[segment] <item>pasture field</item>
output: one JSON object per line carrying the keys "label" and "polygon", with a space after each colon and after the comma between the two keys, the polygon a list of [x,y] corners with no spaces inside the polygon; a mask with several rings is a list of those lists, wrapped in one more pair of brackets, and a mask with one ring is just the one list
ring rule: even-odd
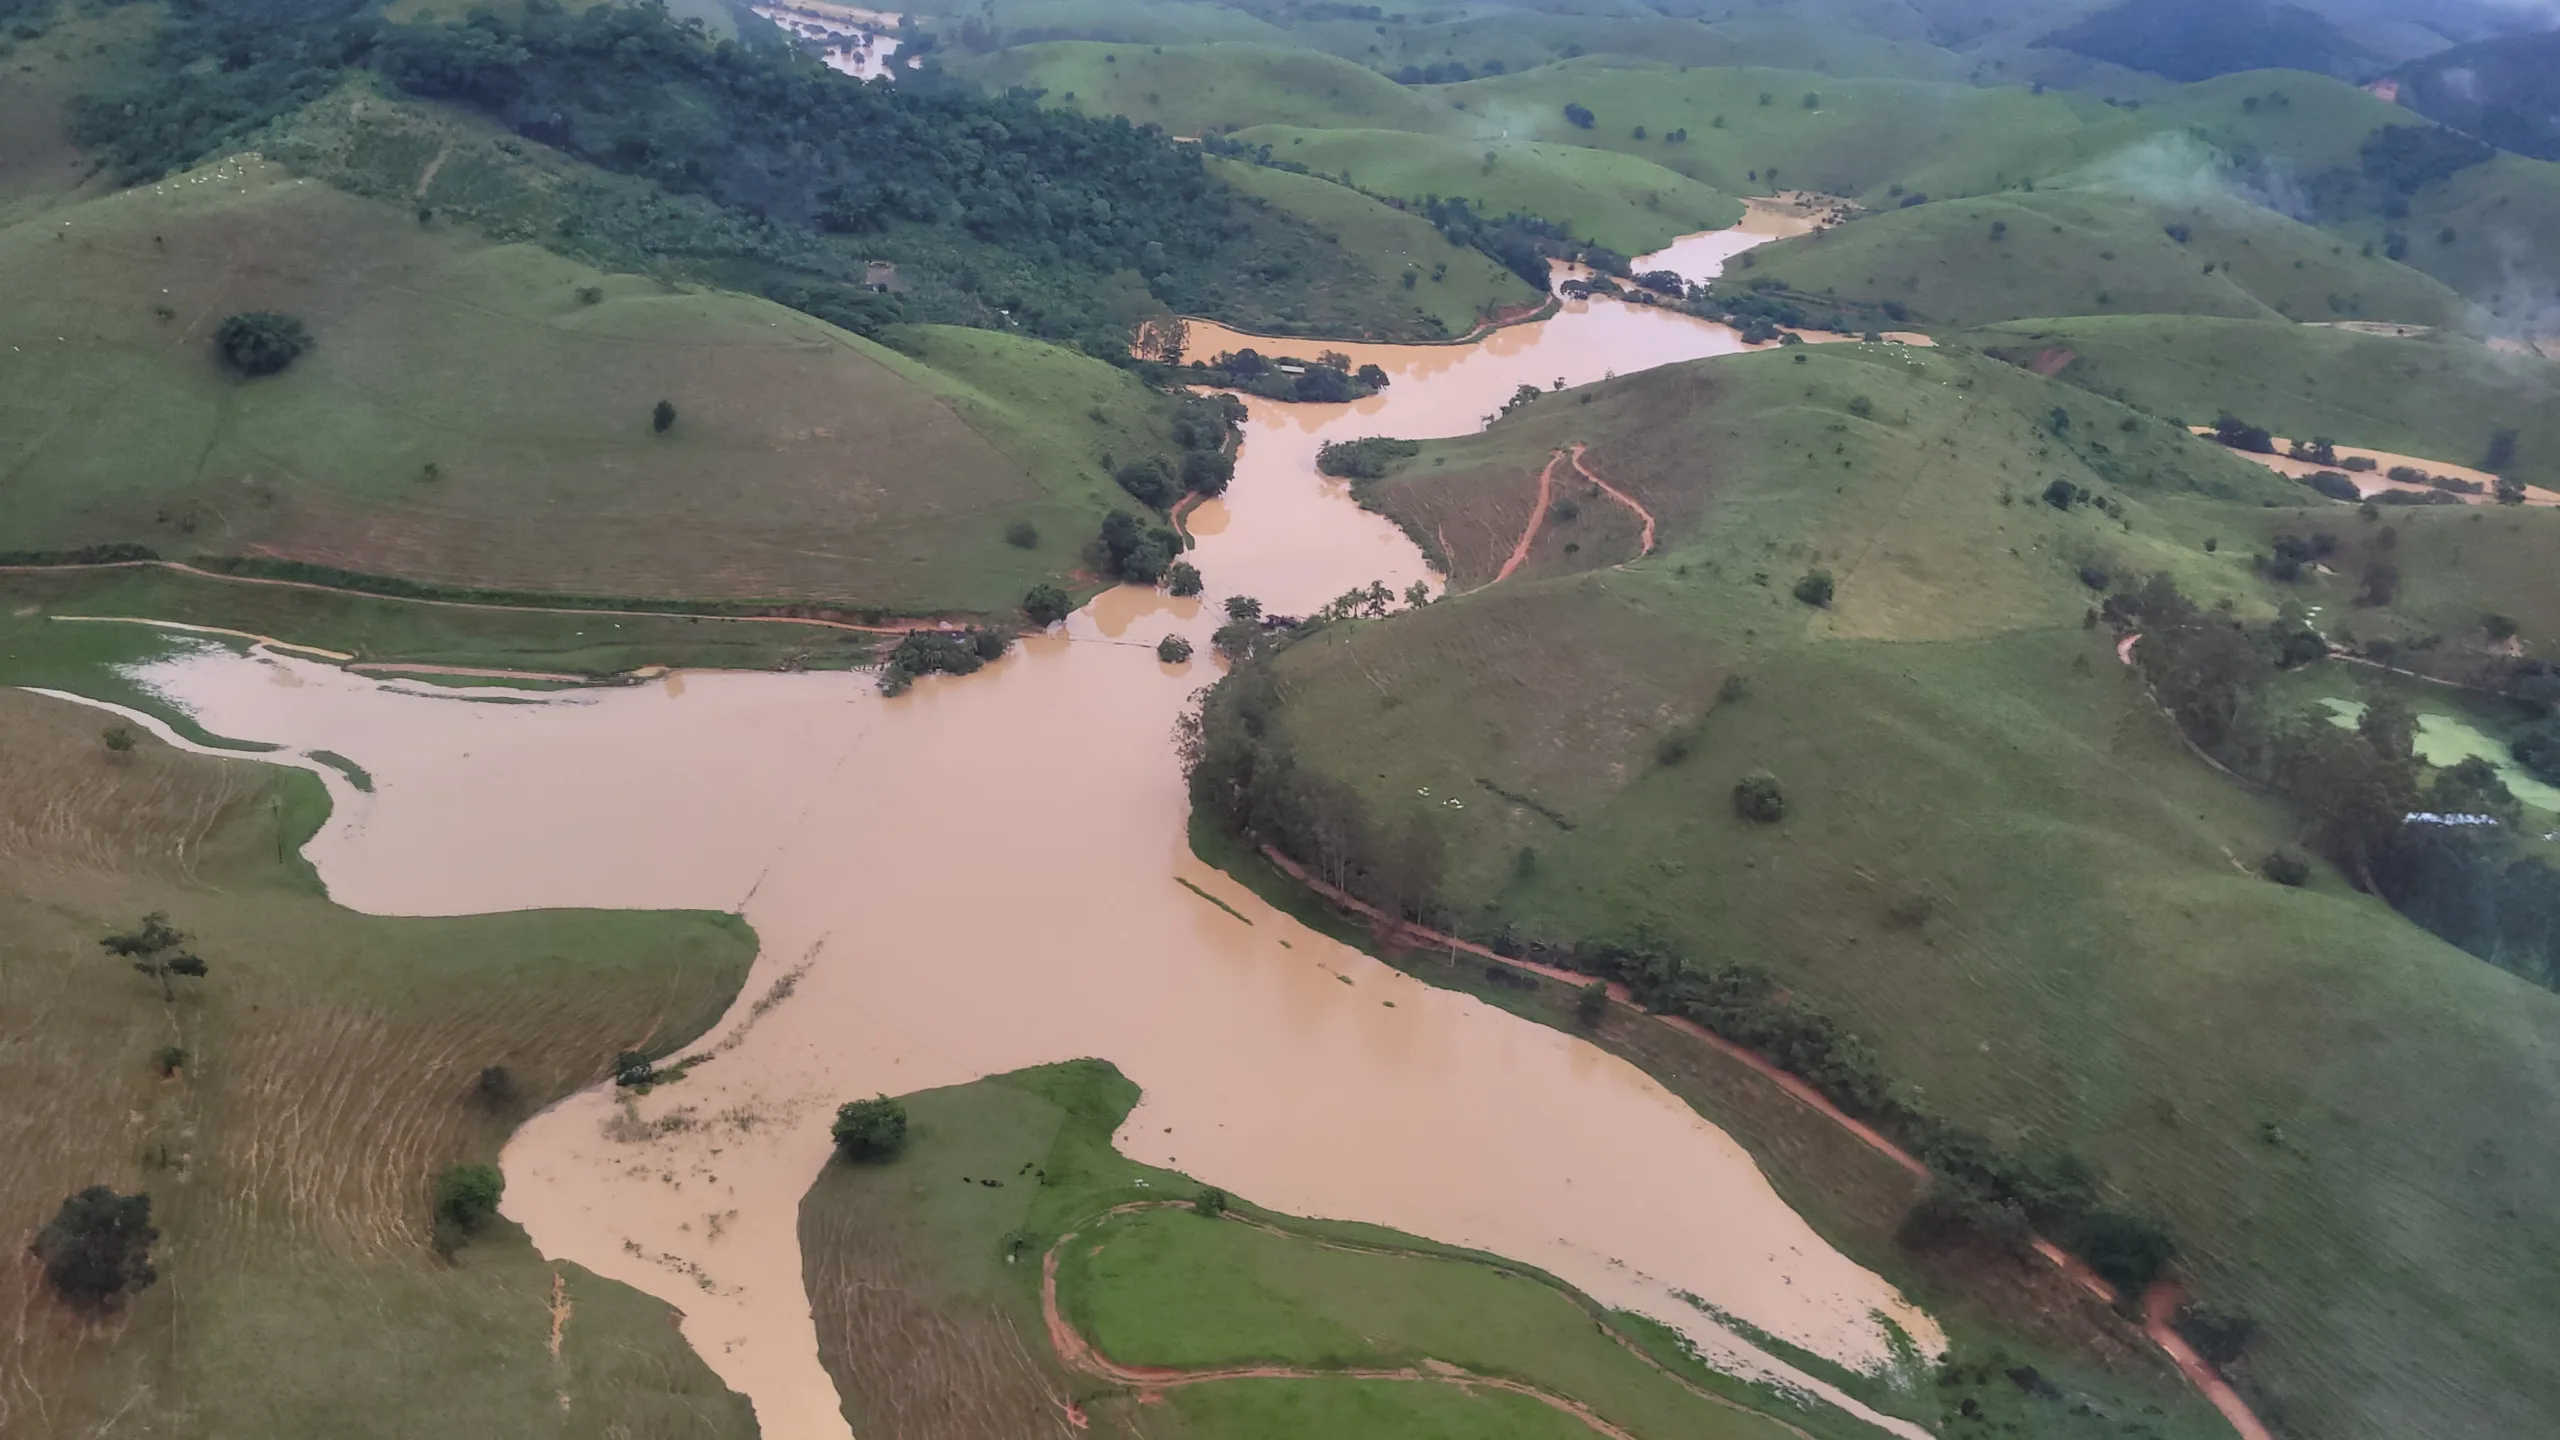
{"label": "pasture field", "polygon": [[[449,919],[380,919],[332,907],[294,851],[327,810],[317,782],[301,772],[183,754],[148,739],[121,755],[101,745],[99,712],[14,691],[0,693],[0,996],[0,1136],[13,1160],[0,1174],[0,1225],[19,1248],[67,1193],[94,1182],[152,1195],[159,1279],[110,1322],[81,1324],[46,1293],[32,1264],[0,1270],[0,1431],[33,1437],[158,1433],[243,1437],[549,1434],[705,1440],[754,1435],[752,1414],[689,1352],[664,1305],[570,1266],[547,1264],[502,1220],[446,1261],[428,1245],[431,1183],[446,1164],[489,1160],[525,1114],[605,1075],[617,1049],[671,1049],[715,1020],[745,975],[755,942],[734,918],[690,913],[537,912]],[[156,985],[100,953],[96,939],[158,909],[193,937],[211,972],[165,1003]],[[515,1098],[485,1105],[474,1094],[481,1069],[507,1068]],[[165,1079],[154,1057],[173,1044],[187,1056]]]}
{"label": "pasture field", "polygon": [[1966,326],[2037,316],[2170,314],[2309,321],[2360,320],[2461,327],[2474,317],[2462,298],[2428,275],[2360,251],[2346,240],[2204,187],[2168,200],[2141,198],[2105,187],[2001,194],[1897,209],[1762,248],[1736,276],[1829,300],[1873,308],[1897,302],[1919,323]]}
{"label": "pasture field", "polygon": [[1089,114],[1124,115],[1137,123],[1158,125],[1174,136],[1194,136],[1257,125],[1293,125],[1319,128],[1360,127],[1423,131],[1443,129],[1446,104],[1352,61],[1285,45],[1238,43],[1121,45],[1079,40],[1028,44],[954,67],[991,88],[1019,85],[1045,89],[1048,100]]}
{"label": "pasture field", "polygon": [[[1566,440],[1662,520],[1663,547],[1644,561],[1463,591],[1507,519],[1447,528],[1462,593],[1392,620],[1336,626],[1280,655],[1281,727],[1302,760],[1355,787],[1390,834],[1413,814],[1416,789],[1482,800],[1429,814],[1446,856],[1441,895],[1468,932],[1567,943],[1652,937],[1703,961],[1754,963],[1858,1035],[1933,1109],[2009,1143],[2058,1140],[2099,1162],[2124,1203],[2171,1219],[2196,1293],[2265,1326],[2235,1378],[2278,1433],[2345,1437],[2509,1435],[2560,1403],[2521,1338],[2560,1324],[2537,1269],[2560,1240],[2532,1198],[2560,1180],[2531,1138],[2560,1114],[2560,1000],[2432,938],[2325,871],[2302,891],[2267,884],[2250,867],[2297,836],[2285,809],[2200,765],[2083,613],[2096,600],[2077,572],[2169,570],[2189,593],[2266,616],[2279,598],[2247,560],[2266,528],[2353,510],[2311,511],[2179,442],[2163,423],[1958,354],[1846,345],[1681,366],[1536,401],[1478,438],[1429,446],[1371,492],[1392,515],[1409,489],[1453,523],[1479,474],[1493,517],[1520,513],[1522,484]],[[2400,524],[2417,553],[2541,518],[2452,512]],[[1728,793],[1740,774],[1765,767],[1782,781],[1788,818],[1759,827],[1735,817]],[[2043,503],[2053,477],[2101,491],[2118,513]],[[1838,579],[1827,610],[1790,598],[1794,578],[1819,565]]]}
{"label": "pasture field", "polygon": [[1629,256],[1655,251],[1679,235],[1733,225],[1744,213],[1739,201],[1646,159],[1569,146],[1504,142],[1486,146],[1466,139],[1382,130],[1327,130],[1268,125],[1237,132],[1233,140],[1271,147],[1274,160],[1299,163],[1326,179],[1348,176],[1351,184],[1372,194],[1419,201],[1429,196],[1464,197],[1479,214],[1496,216],[1515,211],[1565,223],[1574,234]]}
{"label": "pasture field", "polygon": [[[945,371],[761,299],[600,273],[527,244],[502,245],[246,161],[223,163],[0,230],[0,261],[29,280],[0,302],[0,423],[16,438],[4,460],[12,495],[0,548],[42,551],[137,541],[167,556],[252,554],[434,583],[593,596],[822,600],[906,612],[1008,611],[1030,584],[1063,576],[1114,494],[1099,457],[1164,445],[1161,400],[1101,362],[1013,337],[923,331],[917,348],[951,358]],[[228,313],[280,309],[306,321],[314,347],[282,375],[244,383],[218,368],[208,337]],[[673,429],[652,434],[650,409],[662,398],[678,408]],[[1047,538],[1028,551],[1003,540],[1017,520]]]}
{"label": "pasture field", "polygon": [[2109,396],[2154,415],[2203,425],[2227,410],[2284,436],[2326,436],[2332,441],[2470,466],[2480,465],[2499,428],[2519,432],[2509,474],[2533,484],[2560,477],[2560,414],[2550,402],[2560,391],[2560,363],[2495,351],[2461,337],[2373,335],[2327,326],[2189,316],[2129,315],[2028,320],[1993,326],[1961,337],[1961,344],[1999,349],[2016,363],[2059,362],[2054,378]]}
{"label": "pasture field", "polygon": [[[2015,88],[1996,89],[1752,67],[1695,69],[1584,58],[1511,75],[1438,88],[1488,132],[1610,150],[1646,157],[1730,194],[1764,194],[1781,187],[1826,191],[1889,205],[1889,186],[1943,195],[1985,192],[2036,172],[2036,162],[2060,138],[2080,128],[2085,101]],[[1563,113],[1570,102],[1593,112],[1591,129],[1576,128]],[[1685,142],[1666,139],[1675,129],[1688,132]]]}
{"label": "pasture field", "polygon": [[[1341,266],[1311,283],[1317,304],[1377,318],[1365,333],[1348,335],[1321,326],[1316,313],[1282,305],[1283,333],[1312,333],[1328,338],[1383,338],[1419,328],[1429,335],[1455,337],[1470,332],[1487,313],[1503,308],[1538,304],[1541,293],[1473,247],[1454,246],[1421,216],[1400,211],[1331,181],[1219,159],[1211,166],[1247,195],[1260,198],[1305,220],[1338,249]],[[1416,278],[1410,287],[1401,282],[1408,273]]]}
{"label": "pasture field", "polygon": [[1363,1253],[1242,1223],[1207,1223],[1190,1211],[1150,1210],[1096,1222],[1067,1250],[1059,1284],[1070,1315],[1103,1352],[1122,1362],[1190,1369],[1262,1364],[1307,1369],[1412,1368],[1434,1359],[1482,1374],[1517,1377],[1564,1394],[1590,1397],[1598,1414],[1638,1434],[1778,1438],[1787,1432],[1761,1416],[1708,1406],[1624,1345],[1593,1329],[1591,1316],[1563,1292],[1513,1278],[1491,1266],[1415,1255]]}
{"label": "pasture field", "polygon": [[[910,1141],[890,1164],[830,1163],[801,1205],[802,1250],[822,1352],[857,1434],[908,1437],[1048,1433],[1074,1400],[1108,1433],[1139,1421],[1119,1387],[1061,1365],[1044,1332],[1039,1292],[1042,1258],[1065,1233],[1079,1238],[1060,1252],[1060,1312],[1113,1363],[1222,1368],[1237,1361],[1263,1361],[1316,1371],[1441,1360],[1570,1394],[1647,1436],[1783,1436],[1782,1428],[1738,1406],[1769,1407],[1825,1437],[1865,1435],[1864,1426],[1707,1372],[1655,1325],[1606,1312],[1554,1281],[1495,1259],[1360,1225],[1292,1220],[1244,1205],[1222,1222],[1176,1207],[1110,1214],[1124,1204],[1186,1202],[1199,1188],[1184,1175],[1128,1162],[1110,1144],[1138,1091],[1105,1063],[1087,1059],[909,1096]],[[1489,1434],[1542,1438],[1553,1410],[1426,1384],[1311,1378],[1166,1386],[1144,1409],[1143,1434],[1157,1435],[1158,1403],[1171,1404],[1191,1436],[1256,1440],[1299,1434]],[[1732,1399],[1731,1405],[1684,1390],[1671,1373]],[[1594,1327],[1610,1324],[1657,1363]],[[1185,1316],[1210,1327],[1185,1339]]]}

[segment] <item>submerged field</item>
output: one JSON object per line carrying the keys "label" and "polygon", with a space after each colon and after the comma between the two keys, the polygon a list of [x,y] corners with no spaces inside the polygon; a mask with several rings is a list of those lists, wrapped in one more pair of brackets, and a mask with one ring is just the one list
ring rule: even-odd
{"label": "submerged field", "polygon": [[[0,1180],[1,1227],[20,1245],[71,1191],[96,1182],[152,1196],[159,1280],[110,1321],[85,1325],[42,1290],[34,1265],[10,1265],[1,1281],[0,1430],[35,1437],[178,1430],[201,1435],[393,1436],[428,1426],[458,1433],[518,1433],[538,1415],[569,1433],[668,1437],[753,1436],[753,1418],[684,1345],[665,1306],[571,1266],[547,1263],[503,1220],[446,1262],[429,1245],[430,1190],[443,1166],[488,1159],[522,1115],[604,1075],[616,1050],[671,1048],[710,1023],[742,980],[754,941],[727,916],[545,912],[453,919],[372,919],[332,907],[295,851],[326,808],[317,783],[301,772],[182,754],[147,738],[123,753],[100,743],[111,716],[11,690],[0,698],[0,939],[12,958],[0,975],[0,1080],[13,1098],[0,1127],[13,1160]],[[210,971],[165,1002],[157,985],[99,952],[97,938],[156,909],[191,934]],[[491,1065],[513,1077],[505,1104],[480,1100],[476,1078]],[[159,1073],[167,1046],[186,1052],[171,1074]]]}

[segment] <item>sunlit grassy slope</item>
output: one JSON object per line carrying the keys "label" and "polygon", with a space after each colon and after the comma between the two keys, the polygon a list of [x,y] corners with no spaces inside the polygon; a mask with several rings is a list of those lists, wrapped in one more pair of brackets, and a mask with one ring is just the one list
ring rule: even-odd
{"label": "sunlit grassy slope", "polygon": [[1329,130],[1267,125],[1235,134],[1240,143],[1271,146],[1273,160],[1298,164],[1327,179],[1348,176],[1351,184],[1373,194],[1418,201],[1430,196],[1467,199],[1478,213],[1497,216],[1515,211],[1565,223],[1573,234],[1630,256],[1651,251],[1682,234],[1730,226],[1742,216],[1741,203],[1727,195],[1643,158],[1542,143],[1493,142],[1383,130]]}
{"label": "sunlit grassy slope", "polygon": [[[2286,1436],[2509,1436],[2560,1404],[2529,1337],[2560,1324],[2545,1274],[2560,1237],[2535,1197],[2560,1181],[2536,1136],[2560,1116],[2560,1000],[2431,938],[2332,878],[2289,892],[2250,873],[2258,858],[2295,837],[2286,812],[2195,761],[2085,614],[2090,581],[2166,569],[2191,593],[2264,615],[2275,600],[2246,558],[2303,492],[2266,484],[2151,418],[1981,358],[1851,345],[1683,366],[1538,400],[1479,438],[1432,446],[1375,489],[1374,504],[1449,533],[1462,594],[1403,617],[1333,629],[1281,655],[1282,727],[1304,758],[1359,789],[1389,832],[1416,816],[1417,791],[1476,798],[1426,812],[1447,849],[1446,897],[1471,930],[1573,943],[1650,933],[1704,961],[1755,962],[1859,1033],[1930,1106],[2009,1141],[2060,1140],[2101,1162],[2128,1203],[2171,1218],[2199,1293],[2264,1325],[2240,1384]],[[1582,568],[1463,594],[1506,523],[1463,524],[1473,490],[1505,514],[1552,447],[1571,440],[1662,522],[1659,552],[1586,545]],[[1788,819],[1767,828],[1736,819],[1727,792],[1760,767],[1780,777]],[[2039,498],[2056,477],[2118,499],[2115,516]],[[1838,578],[1828,610],[1792,598],[1793,580],[1819,566]],[[2426,516],[2452,540],[2524,520]],[[2349,507],[2327,507],[2292,522],[2361,525]]]}
{"label": "sunlit grassy slope", "polygon": [[[983,332],[921,332],[916,359],[758,298],[600,273],[528,244],[502,244],[257,163],[225,161],[136,190],[53,210],[0,231],[0,260],[18,280],[0,300],[0,425],[12,439],[0,462],[12,499],[0,521],[0,549],[44,551],[134,541],[171,556],[256,554],[438,583],[604,596],[806,598],[906,610],[1009,610],[1030,583],[1061,576],[1116,495],[1099,457],[1164,446],[1161,400],[1101,362],[1028,340]],[[282,375],[245,382],[219,368],[209,337],[227,314],[264,308],[301,317],[314,347]],[[1002,538],[1020,520],[1049,538],[1028,551]],[[671,430],[653,434],[651,410],[663,398],[678,411]]]}
{"label": "sunlit grassy slope", "polygon": [[[0,1076],[11,1102],[0,1110],[0,1225],[20,1245],[69,1193],[96,1182],[152,1196],[159,1279],[110,1324],[88,1329],[57,1308],[29,1263],[0,1270],[0,1301],[15,1320],[0,1338],[0,1432],[27,1437],[148,1431],[220,1437],[392,1437],[407,1434],[611,1434],[693,1440],[755,1435],[753,1417],[684,1344],[665,1305],[541,1256],[503,1220],[447,1263],[429,1247],[430,1192],[442,1166],[493,1159],[506,1133],[531,1110],[605,1075],[619,1048],[667,1049],[714,1020],[743,979],[754,942],[731,917],[554,911],[451,919],[376,919],[332,907],[293,852],[327,804],[310,777],[256,763],[188,757],[148,739],[119,755],[99,741],[107,717],[66,703],[1,689],[0,696]],[[159,986],[100,953],[96,939],[158,909],[191,934],[210,971],[165,1004]],[[521,1099],[493,1110],[473,1098],[480,1069],[507,1066]],[[11,681],[43,679],[18,665],[21,620],[0,620]],[[154,1056],[171,1044],[188,1052],[174,1078],[161,1078]]]}
{"label": "sunlit grassy slope", "polygon": [[2092,186],[1939,201],[1867,217],[1845,227],[1775,244],[1752,257],[1745,279],[1777,284],[1803,294],[1868,305],[1902,304],[1923,323],[1969,325],[2029,316],[2171,314],[2304,320],[2372,320],[2434,325],[2467,323],[2473,313],[2461,298],[2428,275],[2361,252],[2346,240],[2204,187],[2181,194],[2151,194]]}

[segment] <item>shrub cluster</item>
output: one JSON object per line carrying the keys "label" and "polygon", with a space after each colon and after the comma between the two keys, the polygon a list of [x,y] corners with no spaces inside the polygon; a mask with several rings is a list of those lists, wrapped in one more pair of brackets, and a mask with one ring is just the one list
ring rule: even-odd
{"label": "shrub cluster", "polygon": [[972,627],[959,631],[909,631],[892,650],[881,671],[880,686],[883,695],[903,694],[919,676],[936,673],[962,675],[974,673],[988,662],[1002,656],[1012,643],[1011,633],[999,628]]}

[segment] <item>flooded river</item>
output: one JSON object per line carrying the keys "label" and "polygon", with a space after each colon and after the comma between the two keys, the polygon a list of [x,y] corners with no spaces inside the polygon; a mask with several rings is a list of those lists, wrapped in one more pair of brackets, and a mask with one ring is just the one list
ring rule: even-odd
{"label": "flooded river", "polygon": [[1429,578],[1414,546],[1312,471],[1324,439],[1470,433],[1521,384],[1573,383],[1742,348],[1729,330],[1604,300],[1463,347],[1341,347],[1392,372],[1389,390],[1352,406],[1252,405],[1233,489],[1194,514],[1205,601],[1118,588],[976,677],[930,679],[885,700],[868,675],[689,673],[658,684],[497,704],[295,657],[207,651],[151,666],[145,677],[219,734],[347,755],[374,777],[370,795],[334,780],[338,811],[308,850],[338,902],[373,913],[453,914],[532,906],[697,907],[743,912],[763,945],[746,991],[696,1052],[709,1062],[643,1099],[600,1087],[536,1117],[506,1148],[506,1208],[544,1252],[644,1288],[683,1310],[686,1335],[778,1440],[840,1440],[849,1433],[817,1350],[796,1241],[796,1207],[827,1155],[835,1105],[1083,1055],[1110,1059],[1145,1090],[1118,1143],[1129,1153],[1290,1212],[1359,1219],[1515,1257],[1679,1327],[1723,1367],[1834,1393],[1753,1350],[1672,1293],[1684,1290],[1789,1341],[1861,1368],[1890,1361],[1887,1319],[1934,1350],[1938,1330],[1890,1286],[1829,1247],[1782,1202],[1740,1146],[1631,1066],[1573,1038],[1421,983],[1304,929],[1189,855],[1172,725],[1214,668],[1158,662],[1156,640],[1180,632],[1205,656],[1221,597],[1252,593],[1274,611],[1302,614],[1352,586]]}

